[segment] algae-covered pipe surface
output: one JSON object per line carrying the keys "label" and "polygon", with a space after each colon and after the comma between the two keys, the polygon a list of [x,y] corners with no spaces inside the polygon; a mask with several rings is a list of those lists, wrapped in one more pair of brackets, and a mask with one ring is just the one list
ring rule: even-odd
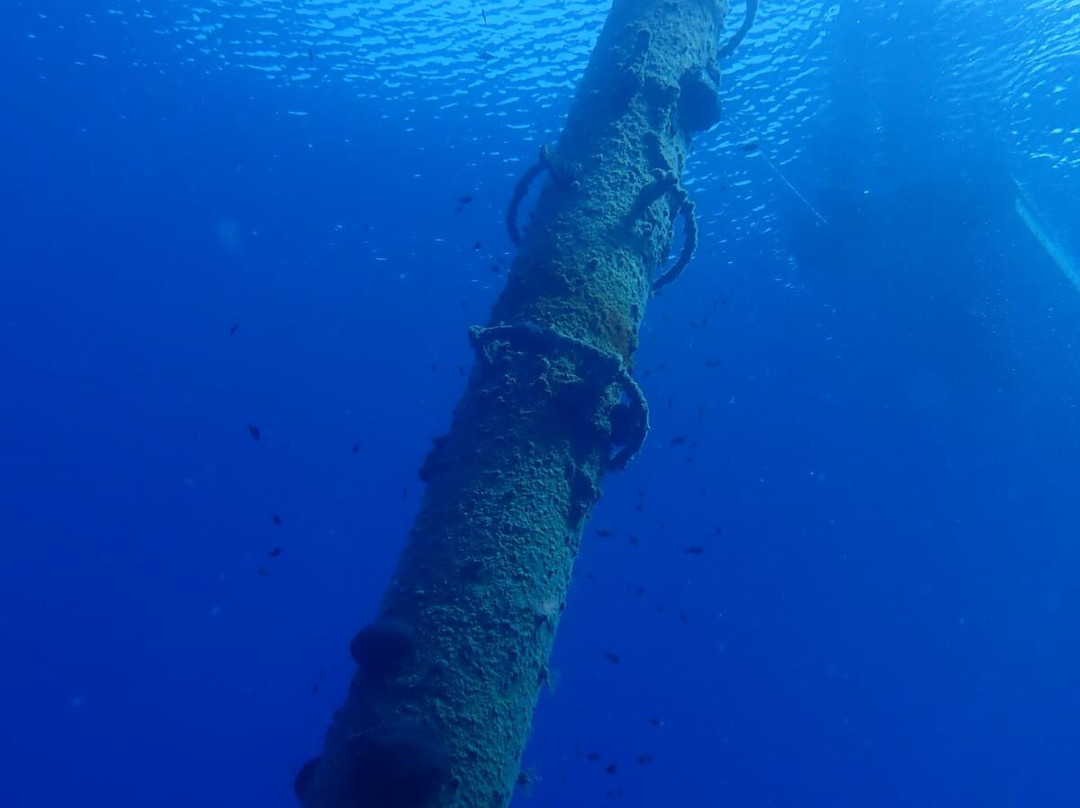
{"label": "algae-covered pipe surface", "polygon": [[520,250],[488,326],[471,329],[476,363],[448,434],[437,441],[420,472],[428,487],[377,619],[353,639],[350,651],[359,665],[345,701],[333,718],[322,755],[303,766],[295,786],[305,808],[428,808],[500,808],[509,802],[564,604],[584,524],[605,472],[625,463],[643,440],[648,421],[644,399],[629,374],[643,312],[672,244],[675,218],[685,216],[687,239],[680,270],[694,247],[693,206],[679,184],[692,134],[714,125],[719,116],[717,56],[726,6],[719,0],[615,0],[556,146],[543,151],[533,176],[544,183],[530,221],[516,237]]}

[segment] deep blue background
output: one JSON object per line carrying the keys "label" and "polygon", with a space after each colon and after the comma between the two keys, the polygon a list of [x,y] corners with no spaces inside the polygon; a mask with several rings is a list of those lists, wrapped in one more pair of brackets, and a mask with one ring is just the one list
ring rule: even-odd
{"label": "deep blue background", "polygon": [[[23,36],[35,9],[15,3],[2,52],[0,315],[0,805],[291,805],[294,767],[315,751],[351,672],[347,640],[372,615],[419,500],[418,468],[430,439],[446,428],[469,361],[465,328],[484,319],[502,280],[489,266],[510,251],[500,219],[515,176],[472,155],[450,120],[408,130],[369,112],[342,87],[280,89],[245,71],[163,74],[110,59],[74,65],[79,13],[47,45]],[[809,127],[798,183],[831,225],[821,227],[793,195],[773,200],[774,232],[702,247],[686,278],[650,305],[637,372],[653,406],[653,437],[629,472],[610,478],[592,522],[556,650],[557,687],[542,697],[527,763],[538,777],[531,804],[802,806],[1080,805],[1074,766],[1080,751],[1080,551],[1076,546],[1080,298],[1014,215],[1011,146],[971,130],[960,142],[944,139],[916,60],[869,121],[863,84],[840,68],[827,88],[832,105]],[[840,19],[835,58],[872,68],[853,18]],[[763,156],[736,148],[710,157],[714,169]],[[164,36],[139,44],[147,63],[172,51]],[[1080,217],[1057,200],[1049,212],[1059,224]],[[95,50],[124,34],[96,30]],[[293,100],[311,115],[284,115]]]}

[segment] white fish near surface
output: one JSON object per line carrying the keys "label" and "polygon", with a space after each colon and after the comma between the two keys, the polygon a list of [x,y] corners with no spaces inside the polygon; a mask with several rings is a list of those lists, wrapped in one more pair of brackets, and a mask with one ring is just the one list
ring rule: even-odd
{"label": "white fish near surface", "polygon": [[1028,200],[1023,188],[1020,184],[1016,182],[1018,194],[1014,202],[1015,209],[1021,220],[1046,252],[1054,263],[1074,286],[1080,292],[1080,270],[1072,256],[1056,241],[1051,237],[1035,214],[1033,207]]}

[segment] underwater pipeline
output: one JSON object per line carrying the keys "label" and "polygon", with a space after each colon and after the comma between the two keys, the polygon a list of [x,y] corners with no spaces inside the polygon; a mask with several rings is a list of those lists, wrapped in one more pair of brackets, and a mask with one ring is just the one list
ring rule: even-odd
{"label": "underwater pipeline", "polygon": [[[607,472],[624,467],[643,442],[649,425],[645,398],[631,375],[641,321],[650,295],[672,282],[689,262],[698,240],[694,206],[681,182],[692,135],[714,127],[720,116],[718,59],[744,36],[748,23],[722,46],[726,0],[615,0],[579,86],[557,147],[545,147],[512,194],[507,225],[518,252],[488,324],[470,329],[476,361],[447,435],[436,440],[419,473],[428,487],[376,619],[353,638],[350,651],[358,666],[344,702],[334,715],[321,754],[302,767],[294,785],[304,808],[503,808],[510,800],[566,597],[585,522]],[[529,224],[520,230],[516,213],[532,182],[544,178]],[[661,271],[681,216],[684,243],[674,265]]]}

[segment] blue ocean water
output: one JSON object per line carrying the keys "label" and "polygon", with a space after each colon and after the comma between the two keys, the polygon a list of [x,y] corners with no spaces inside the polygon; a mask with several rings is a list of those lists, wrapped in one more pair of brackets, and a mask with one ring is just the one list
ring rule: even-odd
{"label": "blue ocean water", "polygon": [[[500,0],[167,2],[163,0],[7,0],[1,16],[0,310],[0,806],[292,806],[295,769],[315,752],[352,671],[347,642],[373,615],[419,501],[417,470],[432,438],[444,432],[471,362],[465,329],[486,320],[513,254],[502,223],[511,188],[543,143],[553,143],[609,3]],[[542,696],[526,761],[535,783],[521,805],[1077,806],[1080,745],[1080,496],[1080,292],[1066,271],[1080,254],[1080,7],[1072,0],[763,2],[754,30],[725,68],[725,121],[698,139],[687,179],[703,224],[700,250],[684,277],[649,304],[636,373],[652,405],[652,436],[628,472],[609,477],[589,529],[555,652],[556,687]]]}

